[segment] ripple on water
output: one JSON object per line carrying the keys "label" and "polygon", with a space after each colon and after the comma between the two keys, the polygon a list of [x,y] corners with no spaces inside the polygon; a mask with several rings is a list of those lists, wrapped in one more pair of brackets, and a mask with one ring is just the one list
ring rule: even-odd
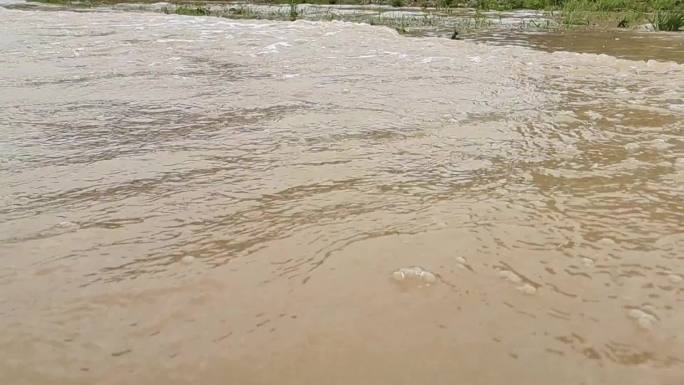
{"label": "ripple on water", "polygon": [[[77,383],[134,383],[133,374],[189,375],[201,382],[205,372],[230,382],[301,383],[292,373],[306,373],[312,384],[343,377],[350,383],[373,382],[363,375],[381,373],[380,383],[401,383],[419,377],[426,383],[484,382],[577,383],[578,374],[613,385],[626,377],[643,384],[684,362],[684,349],[678,341],[682,316],[682,185],[684,166],[681,150],[683,67],[669,63],[647,63],[604,56],[540,52],[528,48],[403,37],[387,28],[349,23],[246,21],[118,12],[42,12],[0,10],[0,36],[7,55],[0,55],[0,196],[0,330],[0,368],[41,383],[64,382],[66,377],[37,378],[41,373],[62,374]],[[110,352],[131,351],[116,358],[121,370],[99,372],[111,366]],[[636,328],[658,331],[658,342]],[[422,338],[405,338],[407,330],[419,330]],[[477,344],[462,343],[466,329]],[[551,335],[563,329],[563,346]],[[456,359],[486,355],[489,360]],[[92,369],[78,378],[79,368]]]}

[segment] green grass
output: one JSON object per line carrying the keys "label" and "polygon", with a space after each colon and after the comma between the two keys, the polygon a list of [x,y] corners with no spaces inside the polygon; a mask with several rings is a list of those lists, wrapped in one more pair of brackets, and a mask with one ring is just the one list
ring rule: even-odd
{"label": "green grass", "polygon": [[[173,13],[180,15],[195,16],[207,16],[211,15],[209,8],[200,5],[196,6],[190,6],[183,5],[175,7]],[[165,12],[168,13],[170,12]]]}
{"label": "green grass", "polygon": [[649,23],[658,31],[679,31],[684,25],[684,0],[565,0],[560,9],[563,24],[568,28],[574,28],[578,26],[590,26],[627,28]]}
{"label": "green grass", "polygon": [[656,11],[651,19],[651,22],[655,30],[660,31],[679,31],[684,25],[684,12],[680,11],[662,11],[658,10],[660,11]]}
{"label": "green grass", "polygon": [[657,10],[679,10],[684,9],[684,0],[471,0],[468,5],[479,9],[494,10],[533,9],[541,10],[560,9],[565,9],[569,8],[574,10],[604,12],[628,11],[651,12]]}
{"label": "green grass", "polygon": [[555,0],[475,0],[469,4],[478,9],[487,10],[497,10],[501,11],[519,9],[534,9],[539,10],[546,9],[550,9],[558,5]]}
{"label": "green grass", "polygon": [[299,15],[299,14],[296,0],[290,0],[289,16],[289,20],[292,21],[298,20],[297,19]]}

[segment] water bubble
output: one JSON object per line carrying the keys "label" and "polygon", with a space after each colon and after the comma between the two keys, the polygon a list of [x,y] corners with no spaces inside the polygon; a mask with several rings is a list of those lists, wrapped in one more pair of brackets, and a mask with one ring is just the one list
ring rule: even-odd
{"label": "water bubble", "polygon": [[56,227],[61,228],[73,228],[79,225],[69,221],[62,221],[57,224]]}
{"label": "water bubble", "polygon": [[613,239],[607,238],[603,238],[598,241],[598,242],[605,245],[615,245],[615,241]]}
{"label": "water bubble", "polygon": [[435,274],[422,268],[417,266],[409,267],[402,268],[392,273],[392,278],[397,282],[402,282],[428,286],[436,282],[437,278]]}
{"label": "water bubble", "polygon": [[629,143],[624,146],[626,150],[630,152],[634,152],[638,150],[639,148],[639,144],[637,143],[631,142],[633,143]]}
{"label": "water bubble", "polygon": [[634,319],[640,327],[648,330],[652,329],[657,321],[657,319],[654,315],[647,312],[641,309],[633,308],[628,311],[629,317]]}
{"label": "water bubble", "polygon": [[434,283],[436,280],[436,276],[432,273],[427,271],[423,271],[420,276],[422,280],[428,283]]}
{"label": "water bubble", "polygon": [[584,257],[583,259],[582,257],[582,261],[585,267],[590,267],[594,265],[594,261],[593,259]]}
{"label": "water bubble", "polygon": [[460,269],[469,269],[468,265],[467,264],[467,260],[463,257],[456,257],[457,267]]}
{"label": "water bubble", "polygon": [[517,287],[517,291],[518,290],[526,294],[531,295],[535,294],[537,290],[533,285],[526,283],[521,286]]}
{"label": "water bubble", "polygon": [[393,279],[397,281],[403,281],[406,277],[403,271],[394,271],[392,275]]}
{"label": "water bubble", "polygon": [[668,279],[673,283],[681,283],[684,279],[683,277],[677,274],[672,274],[668,276]]}
{"label": "water bubble", "polygon": [[667,149],[672,146],[663,139],[659,138],[650,142],[650,146],[655,149],[658,150],[663,150]]}
{"label": "water bubble", "polygon": [[655,318],[651,316],[649,317],[640,317],[637,321],[638,325],[643,328],[646,329],[652,329],[654,324],[655,324]]}
{"label": "water bubble", "polygon": [[598,112],[589,110],[590,111],[586,111],[585,113],[590,119],[595,121],[600,119],[604,117],[599,113]]}
{"label": "water bubble", "polygon": [[522,278],[515,273],[511,271],[507,270],[502,270],[498,273],[501,278],[502,278],[514,283],[518,283],[522,282]]}

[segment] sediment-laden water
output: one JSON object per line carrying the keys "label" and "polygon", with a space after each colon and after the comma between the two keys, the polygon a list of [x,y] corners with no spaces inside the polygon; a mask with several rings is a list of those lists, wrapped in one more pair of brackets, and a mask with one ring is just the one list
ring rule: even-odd
{"label": "sediment-laden water", "polygon": [[338,22],[266,22],[122,12],[47,12],[0,9],[0,349],[0,384],[680,384],[684,374],[684,139],[684,66],[673,61],[639,60],[434,38],[410,38],[384,27]]}

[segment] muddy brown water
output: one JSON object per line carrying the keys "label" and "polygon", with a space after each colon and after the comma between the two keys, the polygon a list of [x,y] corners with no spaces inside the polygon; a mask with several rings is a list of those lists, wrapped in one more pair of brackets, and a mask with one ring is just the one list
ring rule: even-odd
{"label": "muddy brown water", "polygon": [[[119,12],[88,13],[0,10],[0,364],[1,384],[680,384],[684,376],[684,139],[684,67],[672,60],[623,60],[609,55],[551,52],[517,46],[401,36],[387,28],[339,22],[263,22]],[[429,281],[397,281],[398,274],[428,271]]]}
{"label": "muddy brown water", "polygon": [[533,32],[501,31],[494,33],[484,31],[472,37],[478,40],[496,44],[525,46],[550,52],[562,51],[608,55],[620,58],[639,61],[655,60],[660,61],[671,61],[684,64],[684,33],[624,31],[575,31],[553,32]]}

